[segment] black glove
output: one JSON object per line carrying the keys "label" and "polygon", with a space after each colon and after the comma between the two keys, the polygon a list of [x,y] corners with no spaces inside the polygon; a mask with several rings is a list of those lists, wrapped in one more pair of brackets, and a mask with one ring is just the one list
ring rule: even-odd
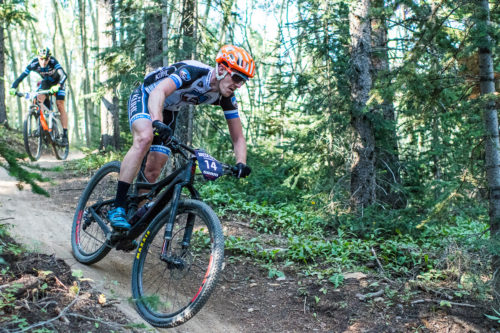
{"label": "black glove", "polygon": [[172,130],[169,126],[158,120],[154,120],[152,124],[155,131],[155,135],[159,136],[162,141],[166,141],[167,140],[172,136],[173,132]]}
{"label": "black glove", "polygon": [[247,165],[241,162],[236,164],[237,169],[236,176],[238,178],[244,178],[251,174],[251,168]]}

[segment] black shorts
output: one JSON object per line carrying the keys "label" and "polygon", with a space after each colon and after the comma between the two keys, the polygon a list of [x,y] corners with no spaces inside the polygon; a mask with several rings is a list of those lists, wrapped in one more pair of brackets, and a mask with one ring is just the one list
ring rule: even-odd
{"label": "black shorts", "polygon": [[[42,80],[40,85],[39,86],[39,90],[47,90],[51,88],[52,86],[60,84],[57,82],[52,82],[48,80]],[[66,96],[65,89],[63,88],[58,91],[55,96],[56,96],[56,100],[65,100],[65,94]]]}
{"label": "black shorts", "polygon": [[[138,119],[144,118],[152,120],[148,108],[148,104],[149,94],[145,92],[142,85],[134,90],[131,95],[128,102],[128,114],[130,129],[133,122]],[[170,126],[175,132],[176,119],[178,112],[164,109],[163,112],[163,123]]]}
{"label": "black shorts", "polygon": [[[134,121],[138,119],[151,119],[151,117],[148,108],[148,104],[149,94],[145,92],[142,85],[134,90],[131,95],[128,102],[128,114],[130,130]],[[175,133],[176,119],[179,112],[164,109],[163,112],[163,123],[171,127]],[[158,137],[154,137],[152,145],[149,151],[154,151],[163,153],[168,155],[170,154],[170,150],[162,145],[161,141]]]}

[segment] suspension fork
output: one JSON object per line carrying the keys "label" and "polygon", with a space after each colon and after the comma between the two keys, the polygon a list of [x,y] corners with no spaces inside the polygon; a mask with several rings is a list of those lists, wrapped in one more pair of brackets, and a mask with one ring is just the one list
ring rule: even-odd
{"label": "suspension fork", "polygon": [[183,249],[187,249],[189,247],[193,230],[194,226],[195,218],[195,214],[191,213],[188,213],[188,214],[185,231],[183,237],[183,239],[181,245]]}
{"label": "suspension fork", "polygon": [[[183,237],[183,239],[181,245],[183,249],[187,249],[189,247],[193,230],[196,216],[192,213],[188,213],[185,231]],[[200,198],[199,194],[194,187],[190,184],[188,187],[192,197],[199,200]]]}
{"label": "suspension fork", "polygon": [[164,236],[164,240],[161,255],[162,258],[167,258],[168,256],[167,252],[170,247],[170,242],[172,239],[172,234],[175,221],[175,217],[176,215],[183,184],[179,184],[175,185],[171,205],[170,212],[166,226]]}

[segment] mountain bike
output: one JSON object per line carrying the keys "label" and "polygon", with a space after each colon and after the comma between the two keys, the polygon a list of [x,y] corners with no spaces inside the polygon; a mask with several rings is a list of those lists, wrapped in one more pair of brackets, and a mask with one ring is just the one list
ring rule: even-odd
{"label": "mountain bike", "polygon": [[[120,163],[116,161],[105,164],[93,176],[86,187],[77,205],[72,228],[71,240],[73,254],[77,261],[86,264],[96,263],[107,255],[112,248],[127,251],[135,250],[133,241],[137,239],[139,243],[135,254],[132,272],[132,294],[137,311],[145,320],[154,326],[163,327],[175,327],[189,320],[203,307],[213,290],[223,267],[224,253],[224,239],[220,221],[210,206],[203,202],[194,185],[196,168],[198,164],[204,178],[214,180],[223,175],[231,175],[236,176],[237,168],[220,162],[202,150],[194,149],[182,143],[176,137],[170,136],[164,143],[176,157],[180,155],[182,160],[181,166],[165,177],[154,183],[147,182],[144,176],[145,157],[138,175],[127,195],[127,212],[132,228],[127,231],[115,231],[110,225],[106,215],[114,202],[120,168]],[[184,188],[189,195],[181,195]],[[161,131],[155,126],[155,133]]]}
{"label": "mountain bike", "polygon": [[[17,92],[16,96],[25,98],[31,102],[28,113],[24,121],[23,128],[24,145],[29,158],[34,161],[39,159],[42,152],[43,144],[51,145],[57,159],[62,160],[67,158],[69,151],[69,145],[62,145],[63,135],[63,128],[60,120],[60,116],[59,112],[53,110],[53,94],[48,90],[40,90],[38,91],[25,93]],[[43,94],[49,95],[51,108],[50,109],[38,101],[37,96]]]}

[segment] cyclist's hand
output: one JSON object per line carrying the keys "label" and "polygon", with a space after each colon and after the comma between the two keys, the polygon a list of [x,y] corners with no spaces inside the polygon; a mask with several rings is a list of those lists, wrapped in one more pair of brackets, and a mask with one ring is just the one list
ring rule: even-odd
{"label": "cyclist's hand", "polygon": [[236,172],[236,177],[239,178],[244,178],[251,174],[251,168],[247,165],[243,163],[239,162],[241,163],[237,163],[236,166],[238,170]]}
{"label": "cyclist's hand", "polygon": [[15,96],[17,91],[15,88],[10,88],[9,93],[11,96]]}
{"label": "cyclist's hand", "polygon": [[154,134],[155,136],[159,136],[162,141],[165,141],[169,139],[172,135],[173,134],[172,130],[169,126],[158,120],[154,120],[156,121],[153,121]]}
{"label": "cyclist's hand", "polygon": [[50,93],[54,94],[58,92],[60,88],[60,86],[59,85],[55,85],[53,86],[49,89],[49,90]]}

